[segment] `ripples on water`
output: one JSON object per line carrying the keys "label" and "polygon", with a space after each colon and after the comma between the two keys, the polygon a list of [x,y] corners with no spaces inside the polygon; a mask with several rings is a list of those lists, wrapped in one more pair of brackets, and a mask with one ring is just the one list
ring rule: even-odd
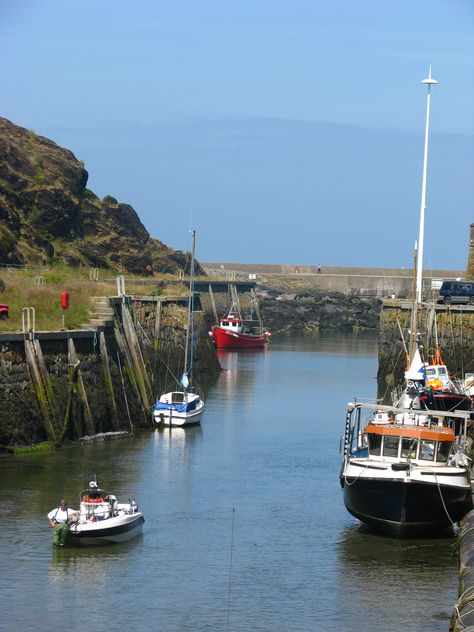
{"label": "ripples on water", "polygon": [[[274,337],[268,351],[218,353],[225,369],[209,393],[202,427],[144,432],[132,440],[62,449],[57,453],[0,459],[2,515],[0,535],[0,589],[4,606],[0,623],[0,630],[50,630],[58,627],[73,630],[161,630],[167,632],[221,630],[240,631],[291,631],[343,630],[427,632],[445,631],[457,593],[457,561],[452,555],[453,540],[396,541],[362,530],[344,508],[338,480],[340,463],[339,439],[342,434],[346,403],[355,396],[374,398],[376,390],[376,340],[371,336]],[[100,549],[53,549],[46,514],[64,494],[75,509],[79,491],[96,473],[100,484],[116,492],[120,500],[135,495],[146,518],[143,537],[129,544]],[[233,507],[235,515],[230,605],[228,598]]]}

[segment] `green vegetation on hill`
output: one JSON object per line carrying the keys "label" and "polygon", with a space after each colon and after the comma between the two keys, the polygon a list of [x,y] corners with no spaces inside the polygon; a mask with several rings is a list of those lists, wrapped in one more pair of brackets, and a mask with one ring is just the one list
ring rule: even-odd
{"label": "green vegetation on hill", "polygon": [[[65,329],[76,329],[87,325],[94,311],[93,296],[112,296],[116,294],[116,285],[115,276],[109,271],[100,270],[99,278],[104,280],[90,281],[88,270],[71,268],[63,265],[55,265],[45,272],[36,272],[30,269],[3,270],[1,276],[5,289],[0,294],[0,302],[9,305],[9,319],[0,321],[0,333],[22,331],[22,315],[24,307],[35,307],[35,330],[40,331],[60,330],[63,325],[63,311],[61,307],[61,295],[64,290],[70,294],[70,307],[64,311],[65,321]],[[176,276],[161,275],[156,280],[156,284],[142,285],[132,278],[126,279],[126,293],[134,295],[146,295],[167,294],[175,296],[188,293],[187,283],[176,282]],[[164,288],[159,285],[162,280],[167,282]],[[42,282],[38,285],[38,277],[42,277]]]}

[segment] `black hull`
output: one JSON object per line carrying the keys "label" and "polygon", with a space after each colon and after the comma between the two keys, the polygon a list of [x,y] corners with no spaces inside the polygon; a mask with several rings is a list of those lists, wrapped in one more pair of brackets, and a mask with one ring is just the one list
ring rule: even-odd
{"label": "black hull", "polygon": [[408,483],[399,480],[389,479],[346,478],[341,477],[341,485],[343,489],[345,506],[352,515],[375,530],[397,538],[421,537],[445,530],[463,518],[473,507],[470,489],[412,481]]}
{"label": "black hull", "polygon": [[107,526],[108,520],[104,520],[104,528],[99,528],[89,529],[85,528],[79,532],[75,532],[73,528],[68,532],[67,543],[77,546],[87,546],[104,545],[125,542],[141,534],[144,522],[143,516],[139,515],[133,520],[120,524],[111,526]]}
{"label": "black hull", "polygon": [[456,410],[467,411],[472,410],[473,403],[470,396],[459,393],[433,393],[432,395],[424,394],[420,395],[420,401],[428,410],[436,410],[446,412],[452,412]]}

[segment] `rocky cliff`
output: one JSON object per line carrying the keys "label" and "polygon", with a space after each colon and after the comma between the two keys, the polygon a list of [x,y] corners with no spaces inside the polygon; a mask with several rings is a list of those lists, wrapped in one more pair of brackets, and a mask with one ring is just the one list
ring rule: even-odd
{"label": "rocky cliff", "polygon": [[167,246],[149,235],[132,206],[119,202],[110,195],[100,199],[87,188],[88,173],[71,151],[60,147],[50,140],[0,117],[0,263],[21,264],[42,264],[58,261],[73,266],[103,267],[135,274],[145,274],[149,265],[156,272],[173,272],[186,267],[186,255]]}

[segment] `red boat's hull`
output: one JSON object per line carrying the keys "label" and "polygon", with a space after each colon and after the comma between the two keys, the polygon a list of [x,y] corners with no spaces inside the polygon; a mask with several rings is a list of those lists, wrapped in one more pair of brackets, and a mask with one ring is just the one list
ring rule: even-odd
{"label": "red boat's hull", "polygon": [[257,335],[229,332],[217,326],[212,329],[211,335],[217,348],[253,348],[264,347],[268,340],[267,335]]}

